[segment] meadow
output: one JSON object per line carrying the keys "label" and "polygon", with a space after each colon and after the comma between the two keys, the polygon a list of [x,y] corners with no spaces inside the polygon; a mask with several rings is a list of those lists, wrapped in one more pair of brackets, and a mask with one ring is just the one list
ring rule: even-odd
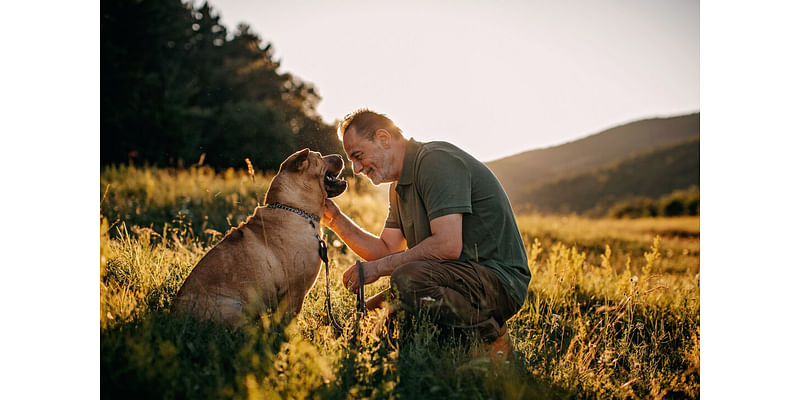
{"label": "meadow", "polygon": [[[337,319],[345,324],[345,332],[338,337],[329,326],[325,310],[324,274],[317,281],[305,301],[302,314],[288,321],[278,313],[260,315],[238,330],[169,313],[171,301],[196,262],[233,226],[244,220],[262,202],[272,175],[231,169],[217,172],[203,166],[180,169],[116,166],[102,168],[100,187],[100,395],[110,398],[221,398],[254,399],[310,398],[339,399],[370,398],[412,399],[421,398],[699,398],[700,330],[699,217],[623,219],[590,219],[574,216],[518,215],[518,223],[527,249],[532,279],[524,307],[507,325],[517,351],[501,363],[480,355],[481,344],[471,341],[453,341],[420,316],[413,326],[387,330],[385,311],[379,310],[355,321],[355,297],[341,286],[340,276],[357,258],[330,230],[324,233],[330,247],[332,303]],[[350,178],[350,189],[336,200],[344,212],[373,233],[379,233],[387,212],[386,193],[359,179]],[[389,286],[385,277],[366,289],[368,296]]]}

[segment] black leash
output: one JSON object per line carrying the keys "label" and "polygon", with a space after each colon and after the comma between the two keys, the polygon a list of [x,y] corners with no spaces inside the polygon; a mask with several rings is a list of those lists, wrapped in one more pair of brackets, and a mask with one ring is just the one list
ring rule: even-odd
{"label": "black leash", "polygon": [[362,262],[357,260],[356,263],[358,269],[359,281],[359,288],[357,292],[357,309],[360,313],[365,314],[366,312],[366,305],[364,295],[364,272]]}
{"label": "black leash", "polygon": [[337,335],[341,334],[343,330],[341,326],[334,317],[332,312],[330,288],[329,269],[329,265],[327,253],[327,243],[323,240],[318,238],[319,240],[319,255],[325,266],[326,280],[326,308],[328,317],[331,324],[333,328]]}

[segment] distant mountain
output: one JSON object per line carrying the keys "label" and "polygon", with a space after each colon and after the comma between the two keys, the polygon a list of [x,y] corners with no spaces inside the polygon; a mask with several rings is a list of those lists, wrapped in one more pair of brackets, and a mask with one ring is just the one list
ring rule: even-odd
{"label": "distant mountain", "polygon": [[609,129],[582,139],[558,146],[530,151],[487,163],[502,183],[517,212],[536,211],[548,213],[579,213],[599,215],[616,202],[635,196],[658,197],[694,185],[699,186],[699,113],[675,117],[641,120]]}
{"label": "distant mountain", "polygon": [[627,157],[603,167],[548,182],[537,186],[523,195],[532,200],[520,208],[551,213],[572,213],[602,215],[614,204],[632,197],[658,198],[677,190],[699,185],[699,165],[700,153],[699,137],[684,142],[665,146]]}

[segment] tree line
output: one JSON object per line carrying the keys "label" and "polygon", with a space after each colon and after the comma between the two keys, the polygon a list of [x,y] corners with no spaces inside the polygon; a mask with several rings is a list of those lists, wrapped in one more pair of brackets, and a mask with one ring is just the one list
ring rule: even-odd
{"label": "tree line", "polygon": [[244,159],[248,157],[257,168],[274,169],[293,151],[306,146],[324,153],[343,153],[333,125],[326,124],[315,110],[321,98],[315,86],[281,70],[270,43],[265,43],[248,25],[240,24],[233,33],[219,23],[219,17],[207,3],[200,6],[178,0],[103,0],[101,7],[101,165],[132,162],[163,166],[202,163],[216,167],[245,167]]}
{"label": "tree line", "polygon": [[683,190],[676,190],[669,194],[656,199],[645,197],[634,197],[619,202],[612,206],[607,212],[607,216],[618,218],[634,218],[653,217],[696,216],[700,215],[700,191],[698,186],[694,186]]}

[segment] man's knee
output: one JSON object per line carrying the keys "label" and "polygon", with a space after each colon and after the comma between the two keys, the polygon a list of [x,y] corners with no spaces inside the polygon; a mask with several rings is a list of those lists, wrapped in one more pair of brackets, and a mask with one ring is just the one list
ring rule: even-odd
{"label": "man's knee", "polygon": [[409,293],[427,286],[429,266],[426,262],[418,261],[414,261],[402,265],[396,268],[391,275],[390,280],[391,287],[397,292],[401,294]]}

